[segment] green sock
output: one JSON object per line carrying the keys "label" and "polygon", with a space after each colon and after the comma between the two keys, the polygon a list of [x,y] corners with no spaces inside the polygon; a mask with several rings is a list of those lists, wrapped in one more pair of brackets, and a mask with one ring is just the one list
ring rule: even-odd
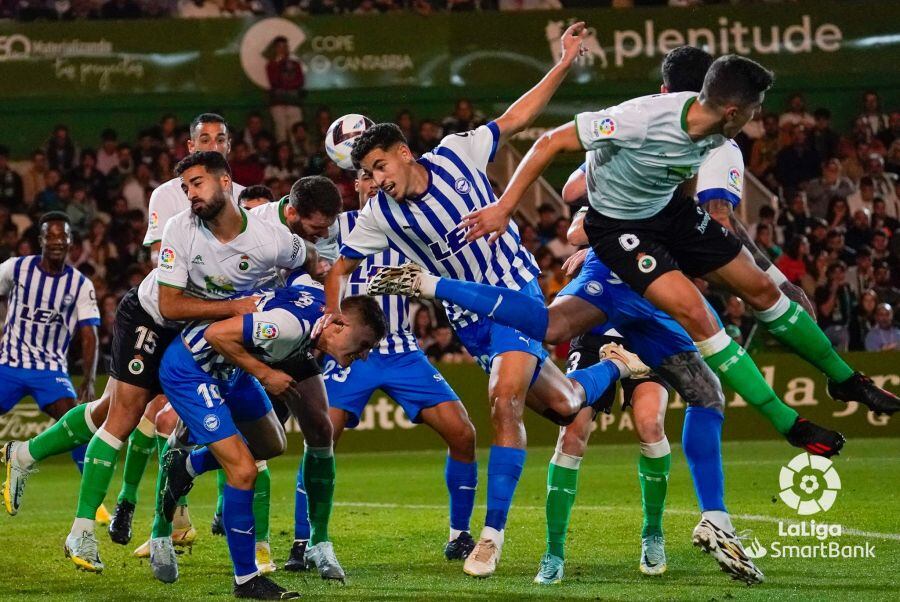
{"label": "green sock", "polygon": [[146,435],[137,427],[129,437],[123,472],[123,482],[121,491],[118,497],[118,502],[126,500],[133,504],[137,504],[138,489],[151,455],[156,450],[155,437]]}
{"label": "green sock", "polygon": [[[154,538],[171,536],[172,532],[172,523],[167,522],[164,517],[162,511],[162,499],[164,480],[163,465],[161,460],[158,469],[155,493],[154,518],[152,526],[151,537]],[[156,436],[159,453],[159,457],[162,458],[168,449],[167,437]]]}
{"label": "green sock", "polygon": [[770,421],[781,434],[786,435],[798,417],[798,413],[779,399],[745,351],[735,341],[730,341],[726,348],[703,359],[716,373],[722,381],[738,393],[745,400]]}
{"label": "green sock", "polygon": [[224,488],[226,484],[226,476],[224,470],[219,469],[217,472],[217,484],[218,494],[215,514],[220,516],[222,515],[224,503]]}
{"label": "green sock", "polygon": [[651,458],[643,455],[639,456],[638,473],[642,495],[643,517],[642,538],[651,535],[663,536],[662,521],[667,491],[667,484],[671,461],[671,453],[661,457]]}
{"label": "green sock", "polygon": [[760,320],[778,341],[794,350],[799,355],[836,382],[843,382],[852,376],[854,371],[838,354],[827,337],[818,326],[811,316],[804,311],[796,302],[791,301],[789,310],[779,317],[771,321],[765,321],[761,315]]}
{"label": "green sock", "polygon": [[546,511],[547,531],[547,553],[565,559],[565,545],[572,509],[576,496],[579,468],[569,468],[555,464],[552,459],[548,467],[547,485]]}
{"label": "green sock", "polygon": [[311,527],[310,545],[315,545],[328,540],[328,525],[332,508],[335,485],[336,464],[333,454],[329,447],[325,452],[307,447],[303,460],[303,477],[308,499],[308,514]]}
{"label": "green sock", "polygon": [[266,542],[269,540],[270,504],[271,482],[269,469],[265,468],[258,472],[256,480],[253,499],[253,513],[255,524],[255,533],[257,542]]}
{"label": "green sock", "polygon": [[115,465],[122,445],[120,441],[118,449],[105,441],[98,435],[105,431],[101,430],[91,438],[85,453],[84,470],[82,476],[76,513],[76,517],[85,519],[94,520],[98,508],[102,503],[108,490],[115,470]]}
{"label": "green sock", "polygon": [[88,404],[82,404],[71,409],[58,421],[42,433],[29,440],[28,449],[31,456],[38,462],[48,457],[69,451],[91,440],[93,434],[88,426],[86,415]]}

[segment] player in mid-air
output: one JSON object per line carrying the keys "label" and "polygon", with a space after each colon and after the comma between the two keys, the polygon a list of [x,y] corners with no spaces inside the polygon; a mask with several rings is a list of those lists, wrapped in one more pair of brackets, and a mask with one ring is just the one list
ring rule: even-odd
{"label": "player in mid-air", "polygon": [[[523,291],[530,297],[544,300],[535,278],[539,271],[533,256],[521,245],[516,227],[508,227],[495,247],[484,239],[467,243],[464,230],[457,225],[462,216],[493,201],[493,193],[485,172],[502,138],[523,129],[540,113],[580,52],[583,23],[576,23],[562,36],[562,57],[539,84],[511,105],[501,117],[478,129],[445,137],[436,149],[416,160],[397,125],[377,124],[358,136],[352,152],[353,163],[373,177],[380,191],[360,212],[353,231],[343,241],[340,257],[326,279],[327,312],[338,317],[343,280],[354,271],[365,257],[392,248],[434,273]],[[493,574],[500,557],[509,509],[525,460],[526,437],[522,417],[525,405],[561,425],[572,420],[580,409],[600,397],[611,381],[630,374],[630,358],[618,358],[566,376],[551,362],[543,362],[547,355],[540,342],[492,321],[488,315],[476,315],[445,304],[458,337],[483,368],[490,373],[489,392],[495,434],[489,458],[486,521],[478,542],[463,564],[465,573],[482,578]]]}
{"label": "player in mid-air", "polygon": [[[695,175],[707,155],[737,133],[758,110],[773,79],[771,73],[758,64],[741,56],[729,55],[715,60],[706,75],[700,94],[685,92],[640,97],[602,111],[579,114],[573,122],[542,136],[520,164],[501,199],[490,207],[471,213],[461,221],[469,228],[468,239],[490,234],[496,240],[525,191],[558,152],[586,149],[589,208],[584,227],[597,257],[629,285],[684,326],[702,354],[722,379],[760,412],[786,437],[800,426],[814,435],[793,409],[782,403],[743,350],[728,336],[686,274],[704,277],[733,291],[755,309],[758,320],[777,338],[827,375],[830,396],[845,401],[858,400],[875,412],[891,413],[900,408],[900,400],[848,366],[809,315],[796,302],[789,300],[757,265],[738,239],[718,224],[687,195],[675,193],[678,186]],[[843,440],[818,440],[809,443],[822,452],[835,452]]]}
{"label": "player in mid-air", "polygon": [[[324,376],[335,443],[346,428],[353,428],[358,424],[367,403],[376,389],[382,389],[402,407],[411,421],[427,424],[443,438],[449,447],[444,471],[450,502],[450,535],[443,552],[448,560],[465,559],[475,545],[469,529],[477,482],[477,464],[475,460],[475,430],[458,396],[420,350],[409,328],[409,304],[406,298],[385,296],[377,299],[388,322],[388,333],[365,362],[356,362],[342,369],[333,358],[325,356]],[[310,517],[322,513],[311,505],[308,510],[304,472],[305,466],[301,465],[297,480],[294,542],[285,569],[290,570],[305,570],[309,562],[320,567],[317,556],[330,552],[331,542],[327,541],[327,531],[320,533],[310,527]],[[401,265],[406,260],[398,251],[388,249],[364,260],[348,279],[345,295],[365,295],[367,277],[380,267]],[[359,169],[355,183],[361,208],[378,192],[371,176]],[[337,216],[340,227],[339,241],[346,239],[353,230],[359,211],[350,211]],[[324,545],[322,552],[315,548]]]}
{"label": "player in mid-air", "polygon": [[[40,255],[11,258],[0,264],[0,296],[7,298],[8,306],[0,347],[0,378],[4,384],[0,396],[0,413],[6,413],[27,395],[31,395],[41,410],[57,421],[54,431],[37,441],[7,443],[0,452],[7,469],[2,493],[6,511],[11,515],[18,513],[27,479],[38,461],[57,453],[61,444],[70,450],[79,470],[83,469],[84,443],[90,435],[89,427],[85,424],[80,439],[68,434],[70,428],[79,429],[78,422],[68,425],[64,416],[79,404],[85,404],[93,399],[98,350],[97,327],[100,322],[94,287],[90,280],[65,262],[72,239],[69,216],[60,212],[48,212],[39,221]],[[84,378],[77,394],[69,378],[67,356],[69,345],[76,336],[80,343]]]}

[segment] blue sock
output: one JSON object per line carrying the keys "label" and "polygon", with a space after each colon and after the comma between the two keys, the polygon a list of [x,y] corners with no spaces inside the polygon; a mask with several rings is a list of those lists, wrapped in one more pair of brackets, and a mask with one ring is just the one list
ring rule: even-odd
{"label": "blue sock", "polygon": [[527,452],[523,449],[499,446],[491,446],[490,451],[488,470],[487,507],[485,526],[501,531],[505,527],[514,492],[522,472]]}
{"label": "blue sock", "polygon": [[601,361],[587,368],[573,371],[567,374],[567,378],[577,381],[583,388],[585,392],[585,405],[590,405],[597,401],[609,387],[617,381],[620,377],[619,369],[611,360],[601,360]]}
{"label": "blue sock", "polygon": [[85,453],[86,453],[87,444],[83,444],[71,450],[70,454],[72,459],[75,463],[79,473],[83,473]]}
{"label": "blue sock", "polygon": [[515,328],[527,336],[539,341],[544,341],[549,319],[549,313],[542,300],[538,300],[524,293],[518,291],[470,282],[441,278],[437,283],[435,296],[440,299],[449,301],[477,314],[487,317],[503,325]]}
{"label": "blue sock", "polygon": [[477,482],[477,462],[468,463],[455,460],[448,455],[445,470],[445,480],[449,492],[450,518],[450,528],[459,531],[469,531],[471,517],[474,505]]}
{"label": "blue sock", "polygon": [[212,470],[216,470],[222,467],[207,446],[193,450],[189,457],[191,468],[197,476],[204,473]]}
{"label": "blue sock", "polygon": [[302,457],[298,467],[297,474],[295,497],[295,502],[294,523],[295,521],[294,536],[294,540],[309,540],[311,535],[311,529],[308,516],[308,508],[307,497],[303,479],[303,467]]}
{"label": "blue sock", "polygon": [[258,573],[255,561],[255,548],[254,519],[252,510],[254,490],[240,490],[226,484],[224,490],[223,520],[227,543],[233,564],[235,576],[239,578]]}
{"label": "blue sock", "polygon": [[706,511],[726,511],[724,500],[724,477],[721,453],[721,434],[724,415],[717,410],[695,406],[689,406],[686,411],[682,437],[682,446],[692,477],[701,512]]}

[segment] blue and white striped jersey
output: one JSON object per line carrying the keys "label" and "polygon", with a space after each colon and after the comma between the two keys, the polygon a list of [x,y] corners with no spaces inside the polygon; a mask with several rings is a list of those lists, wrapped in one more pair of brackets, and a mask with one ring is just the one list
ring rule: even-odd
{"label": "blue and white striped jersey", "polygon": [[[287,359],[307,350],[312,343],[310,336],[316,320],[322,316],[325,300],[324,291],[320,283],[306,286],[299,285],[252,293],[261,296],[257,304],[257,312],[243,315],[243,332],[244,344],[251,355],[263,362],[272,363]],[[236,367],[214,349],[203,337],[211,321],[190,323],[182,332],[182,340],[191,352],[198,366],[214,378],[229,379]]]}
{"label": "blue and white striped jersey", "polygon": [[[493,159],[499,138],[499,128],[492,122],[474,130],[445,137],[439,146],[419,159],[419,163],[428,170],[429,183],[424,195],[398,202],[380,190],[360,212],[353,230],[343,241],[341,255],[360,259],[391,248],[435,274],[445,277],[519,290],[536,277],[540,271],[533,256],[521,245],[517,226],[513,222],[493,246],[488,244],[487,236],[470,243],[465,240],[465,230],[458,224],[464,215],[493,203],[496,199],[486,174],[486,164]],[[477,316],[445,302],[450,320],[459,328],[476,321]]]}
{"label": "blue and white striped jersey", "polygon": [[40,268],[41,256],[27,256],[10,259],[0,264],[0,296],[8,297],[8,308],[0,350],[0,364],[19,368],[67,372],[67,353],[72,337],[81,326],[101,324],[93,283],[75,268],[67,265],[60,275],[50,275]]}
{"label": "blue and white striped jersey", "polygon": [[[418,346],[409,326],[409,298],[395,295],[376,296],[387,318],[388,333],[376,349],[381,354],[400,353],[417,350]],[[364,258],[360,265],[349,277],[345,291],[345,296],[366,295],[367,280],[380,268],[400,266],[408,260],[392,247]],[[339,232],[338,239],[339,245],[350,235],[356,223],[359,211],[351,211],[338,215]]]}

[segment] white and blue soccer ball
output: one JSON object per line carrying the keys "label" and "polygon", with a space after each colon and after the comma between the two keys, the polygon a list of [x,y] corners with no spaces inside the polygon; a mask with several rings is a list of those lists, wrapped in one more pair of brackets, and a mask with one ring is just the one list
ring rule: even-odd
{"label": "white and blue soccer ball", "polygon": [[325,139],[325,145],[328,156],[341,168],[347,170],[353,170],[354,168],[351,158],[351,152],[358,138],[362,133],[373,125],[373,121],[362,115],[356,114],[349,114],[336,119],[328,128]]}

